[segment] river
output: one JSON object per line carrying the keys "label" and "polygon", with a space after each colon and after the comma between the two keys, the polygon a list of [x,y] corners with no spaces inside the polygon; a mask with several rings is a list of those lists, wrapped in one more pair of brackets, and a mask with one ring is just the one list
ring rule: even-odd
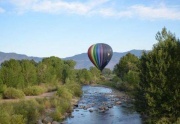
{"label": "river", "polygon": [[132,109],[131,110],[132,106],[131,104],[127,102],[128,100],[126,96],[117,91],[115,91],[110,88],[105,87],[101,86],[84,86],[82,87],[83,93],[82,97],[80,100],[78,104],[74,109],[71,116],[66,119],[63,123],[66,124],[141,124],[142,122],[139,114]]}

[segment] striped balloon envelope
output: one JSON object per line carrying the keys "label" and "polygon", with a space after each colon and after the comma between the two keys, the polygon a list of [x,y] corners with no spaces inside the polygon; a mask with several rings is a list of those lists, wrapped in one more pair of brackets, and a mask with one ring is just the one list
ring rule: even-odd
{"label": "striped balloon envelope", "polygon": [[98,69],[102,71],[109,62],[111,59],[113,54],[113,50],[112,49],[109,45],[102,43],[96,43],[98,44],[91,45],[88,50],[88,56],[90,60]]}

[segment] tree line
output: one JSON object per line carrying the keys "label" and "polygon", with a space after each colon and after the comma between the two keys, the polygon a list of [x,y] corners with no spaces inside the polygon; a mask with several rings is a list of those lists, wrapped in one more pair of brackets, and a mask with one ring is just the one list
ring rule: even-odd
{"label": "tree line", "polygon": [[[41,118],[47,115],[55,121],[60,121],[67,117],[67,113],[71,112],[73,108],[71,104],[73,98],[80,97],[82,94],[81,85],[87,84],[91,84],[101,80],[100,71],[94,67],[90,67],[90,69],[79,69],[77,70],[74,68],[76,63],[72,60],[63,60],[57,57],[51,56],[53,57],[48,57],[39,62],[38,63],[32,60],[17,60],[11,59],[2,63],[0,68],[0,124],[32,124],[37,123],[37,120],[42,121]],[[45,92],[49,92],[52,91],[57,91],[49,98],[40,98],[27,100],[22,99],[26,96],[30,96],[39,95]],[[19,98],[19,102],[4,102],[1,99],[13,99]],[[54,111],[46,111],[50,109]]]}
{"label": "tree line", "polygon": [[53,57],[48,57],[43,59],[42,61],[37,63],[33,60],[19,60],[11,59],[2,63],[1,62],[0,73],[0,93],[1,97],[2,97],[5,90],[10,87],[13,88],[23,90],[27,88],[28,87],[44,85],[48,85],[55,86],[58,84],[64,84],[71,81],[75,82],[79,84],[89,84],[95,82],[100,79],[100,71],[94,67],[91,67],[89,70],[85,69],[80,69],[78,70],[74,69],[76,62],[72,60],[63,60],[57,57],[51,56]]}
{"label": "tree line", "polygon": [[144,51],[141,57],[139,58],[134,55],[130,53],[120,59],[119,63],[115,65],[114,70],[115,75],[116,73],[116,87],[120,89],[128,92],[135,100],[135,107],[137,111],[141,113],[145,117],[146,117],[144,122],[147,123],[169,124],[172,123],[180,123],[180,40],[176,38],[175,34],[172,34],[169,30],[169,33],[164,27],[161,32],[156,33],[156,39],[158,43],[154,45],[152,50],[148,52]]}

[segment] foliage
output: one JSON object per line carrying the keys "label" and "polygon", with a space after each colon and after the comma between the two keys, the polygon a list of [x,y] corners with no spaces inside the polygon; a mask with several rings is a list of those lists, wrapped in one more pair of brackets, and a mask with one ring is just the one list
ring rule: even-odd
{"label": "foliage", "polygon": [[57,93],[58,96],[65,99],[70,101],[72,99],[72,95],[65,86],[62,86],[58,88]]}
{"label": "foliage", "polygon": [[102,74],[105,75],[110,76],[108,75],[112,74],[112,72],[109,68],[105,68],[102,70]]}
{"label": "foliage", "polygon": [[19,115],[15,114],[17,115],[12,115],[11,120],[11,124],[25,124],[26,120],[24,119],[23,115]]}
{"label": "foliage", "polygon": [[13,88],[9,87],[11,88],[8,88],[5,90],[3,96],[4,94],[4,98],[13,99],[20,98],[24,98],[25,96],[23,92],[23,91]]}
{"label": "foliage", "polygon": [[73,81],[70,81],[66,83],[65,86],[73,96],[80,97],[82,94],[81,85]]}
{"label": "foliage", "polygon": [[[118,76],[120,79],[116,82],[117,84],[116,85],[119,90],[123,90],[124,91],[129,92],[129,94],[133,95],[135,90],[138,85],[140,79],[139,78],[139,59],[134,55],[130,53],[127,54],[120,59],[118,64],[115,65],[114,70],[113,70],[117,77]],[[114,81],[116,81],[115,79]]]}
{"label": "foliage", "polygon": [[140,60],[141,61],[140,66],[140,82],[136,95],[136,107],[138,111],[142,112],[149,117],[151,121],[150,123],[157,123],[155,122],[162,123],[173,123],[176,121],[180,114],[180,100],[179,102],[180,97],[179,93],[180,85],[180,69],[179,71],[180,65],[180,43],[178,39],[170,32],[166,32],[166,28],[163,28],[161,32],[158,32],[156,36],[156,40],[158,40],[158,43],[154,45],[153,49],[151,52],[147,53],[144,52]]}
{"label": "foliage", "polygon": [[74,70],[75,62],[71,60],[62,60],[57,57],[50,57],[48,58],[44,58],[41,62],[37,63],[31,60],[16,60],[12,59],[3,63],[2,64],[0,70],[0,96],[2,95],[6,98],[20,98],[25,96],[24,93],[27,95],[38,95],[44,92],[57,90],[57,94],[49,98],[41,99],[43,98],[22,101],[12,102],[8,102],[8,104],[0,103],[0,119],[3,124],[16,123],[26,123],[30,124],[32,123],[36,123],[37,119],[39,119],[42,114],[45,114],[45,109],[52,109],[56,108],[56,111],[53,112],[52,115],[56,120],[62,119],[65,112],[71,112],[71,101],[73,96],[80,97],[82,92],[80,83],[75,83],[79,80],[77,77],[81,77],[85,78],[83,83],[88,81],[89,83],[91,80],[91,72],[87,70],[85,75],[79,75],[75,72],[82,71],[82,70]]}
{"label": "foliage", "polygon": [[137,72],[138,70],[139,59],[133,54],[129,53],[128,53],[120,59],[119,63],[115,65],[114,70],[115,74],[121,78],[123,80],[124,80],[124,76],[130,71],[134,71]]}
{"label": "foliage", "polygon": [[23,115],[23,116],[29,124],[34,123],[35,123],[38,118],[40,117],[42,110],[42,106],[35,100],[30,100],[26,101],[21,101],[13,105],[14,111],[14,113],[21,115]]}
{"label": "foliage", "polygon": [[89,83],[94,83],[100,80],[101,74],[100,70],[95,67],[90,67],[89,72],[90,70],[91,76],[91,82]]}
{"label": "foliage", "polygon": [[80,69],[82,70],[78,70],[77,73],[77,81],[81,83],[82,84],[90,84],[92,80],[92,73],[86,69]]}
{"label": "foliage", "polygon": [[29,61],[30,60],[21,60],[20,63],[21,67],[21,71],[23,75],[25,84],[27,86],[31,86],[36,84],[37,82],[37,74],[36,70],[35,63],[33,60]]}
{"label": "foliage", "polygon": [[19,61],[17,60],[11,59],[11,60],[3,62],[1,65],[0,74],[1,79],[4,85],[5,83],[7,86],[8,87],[20,88],[24,88],[25,86],[24,78],[22,72],[21,66]]}
{"label": "foliage", "polygon": [[30,86],[24,89],[23,90],[24,94],[27,96],[32,96],[39,95],[43,93],[44,93],[45,89],[43,87],[37,86]]}

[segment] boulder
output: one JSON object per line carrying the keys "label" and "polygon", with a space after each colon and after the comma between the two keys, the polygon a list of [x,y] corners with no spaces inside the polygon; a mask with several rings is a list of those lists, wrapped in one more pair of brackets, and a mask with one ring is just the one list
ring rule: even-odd
{"label": "boulder", "polygon": [[89,112],[93,112],[93,109],[90,109]]}
{"label": "boulder", "polygon": [[50,124],[61,124],[59,122],[55,121],[54,121]]}
{"label": "boulder", "polygon": [[123,102],[120,101],[117,101],[116,104],[119,105]]}
{"label": "boulder", "polygon": [[43,124],[41,119],[39,120],[38,120],[36,124]]}
{"label": "boulder", "polygon": [[46,117],[41,121],[45,124],[52,124],[50,123],[54,120],[52,118],[48,116],[49,117]]}

